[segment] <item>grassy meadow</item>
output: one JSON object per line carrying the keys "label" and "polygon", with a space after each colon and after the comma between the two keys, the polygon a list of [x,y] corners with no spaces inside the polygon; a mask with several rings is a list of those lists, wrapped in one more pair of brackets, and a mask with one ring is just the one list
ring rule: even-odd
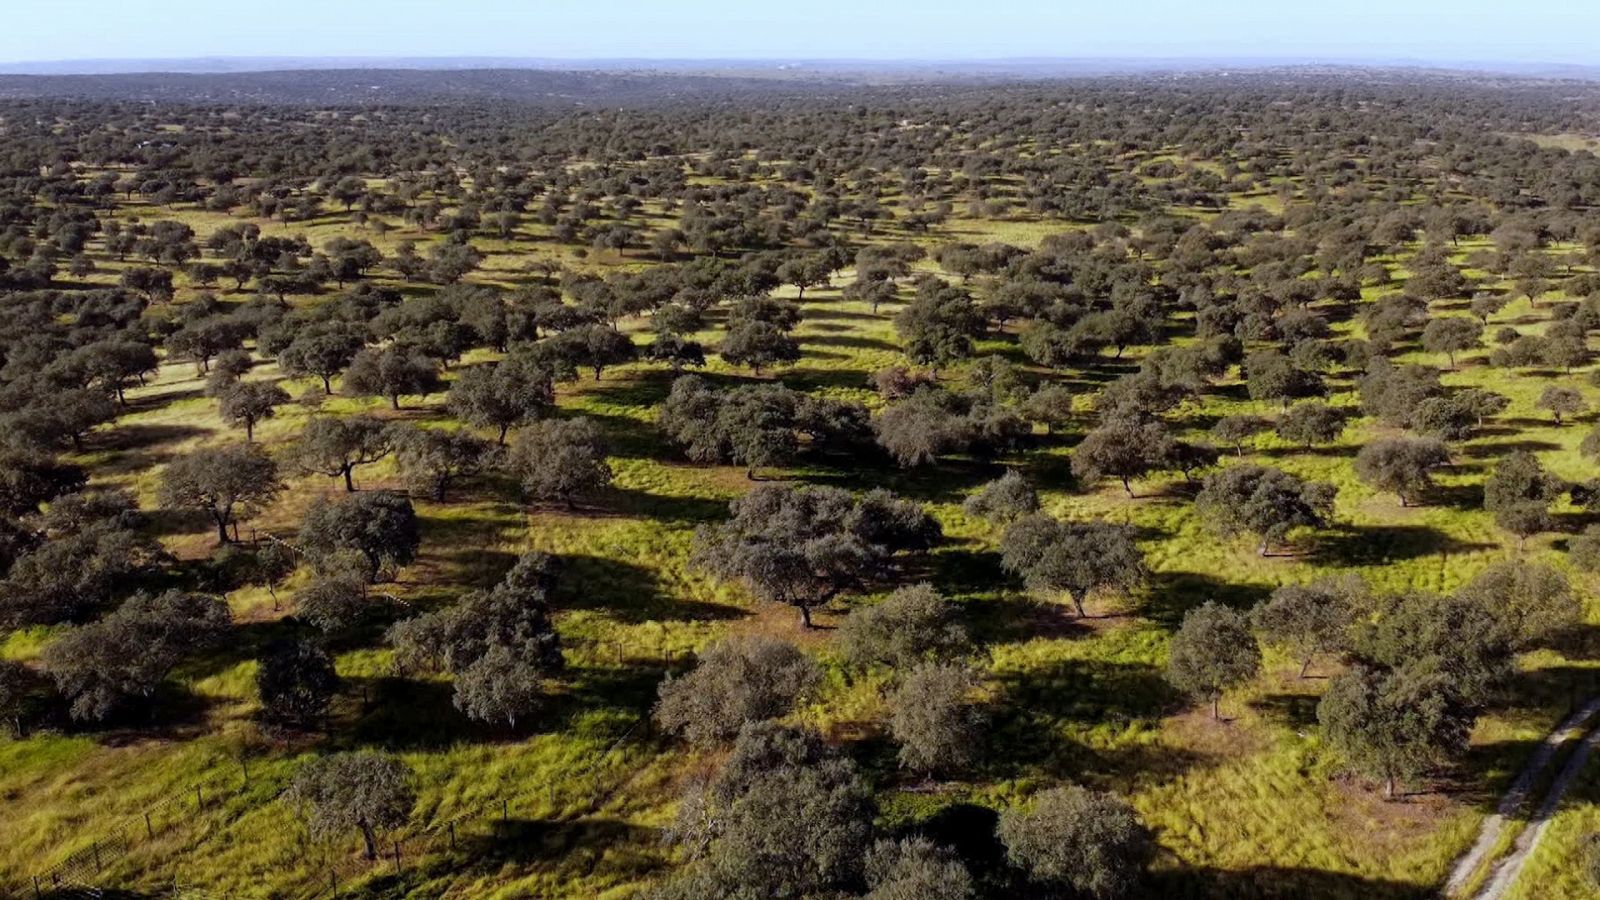
{"label": "grassy meadow", "polygon": [[[1339,487],[1334,525],[1263,559],[1248,540],[1222,539],[1199,518],[1179,477],[1138,481],[1131,499],[1115,484],[1077,485],[1067,466],[1071,447],[1091,425],[1088,396],[1079,396],[1080,422],[1009,458],[904,470],[873,461],[817,461],[764,476],[861,489],[881,485],[929,505],[947,538],[910,572],[961,603],[979,641],[990,725],[982,763],[965,779],[930,783],[898,771],[883,722],[887,673],[847,673],[832,655],[830,626],[875,596],[848,596],[818,614],[819,630],[803,631],[791,609],[756,605],[738,587],[709,580],[688,565],[691,534],[753,485],[741,468],[686,463],[652,424],[673,377],[663,366],[637,362],[559,388],[561,410],[595,418],[610,440],[615,483],[598,502],[571,512],[527,507],[500,477],[469,479],[443,503],[415,500],[424,527],[421,557],[389,585],[380,622],[334,645],[342,687],[329,737],[271,738],[256,727],[255,652],[284,631],[295,581],[276,591],[249,587],[227,597],[240,628],[230,647],[178,670],[158,699],[160,725],[142,729],[45,731],[0,743],[0,881],[7,892],[122,828],[135,831],[129,852],[107,861],[101,882],[151,892],[179,882],[231,897],[310,896],[326,890],[333,869],[343,897],[626,898],[664,874],[675,854],[660,838],[687,781],[716,762],[640,726],[662,675],[723,634],[762,631],[813,647],[829,668],[824,689],[795,716],[845,746],[876,776],[883,827],[965,821],[1063,780],[1121,792],[1158,835],[1160,897],[1428,897],[1532,747],[1597,680],[1594,654],[1541,652],[1521,660],[1516,704],[1483,717],[1463,772],[1388,803],[1374,784],[1346,775],[1318,735],[1314,708],[1330,670],[1325,660],[1301,680],[1297,661],[1269,651],[1261,677],[1224,698],[1221,723],[1179,697],[1164,680],[1168,642],[1185,610],[1211,599],[1245,609],[1279,586],[1333,573],[1358,573],[1380,590],[1452,591],[1494,561],[1519,556],[1564,565],[1563,532],[1515,542],[1482,509],[1481,484],[1493,459],[1529,448],[1556,474],[1580,480],[1593,468],[1576,450],[1593,417],[1557,426],[1534,402],[1549,383],[1571,385],[1600,408],[1586,374],[1488,368],[1484,351],[1463,354],[1443,382],[1491,389],[1512,399],[1508,411],[1460,447],[1429,504],[1405,508],[1355,479],[1354,453],[1385,428],[1359,417],[1336,443],[1307,450],[1265,434],[1247,444],[1245,457]],[[494,583],[520,552],[546,550],[563,562],[555,609],[570,668],[548,713],[518,734],[471,724],[451,707],[448,681],[396,678],[380,631],[388,621]],[[963,498],[1010,467],[1029,476],[1051,515],[1131,524],[1155,576],[1139,596],[1091,601],[1090,619],[1075,621],[1061,598],[1030,595],[1000,573],[997,529],[962,512]],[[402,837],[404,862],[361,863],[355,842],[317,844],[278,793],[298,763],[321,751],[358,747],[388,748],[418,772],[419,806]],[[127,487],[151,509],[162,464],[200,447],[237,441],[190,364],[169,363],[75,456],[98,485]],[[777,374],[793,388],[880,405],[867,376],[904,360],[892,323],[897,303],[877,310],[841,298],[848,271],[805,295],[801,361]],[[357,412],[452,428],[439,393],[403,405],[323,395],[319,382],[285,380],[294,400],[257,429],[257,441],[281,454],[313,412]],[[1570,860],[1580,839],[1600,826],[1600,777],[1590,772],[1532,864],[1519,898],[1584,897]],[[571,269],[601,272],[648,263],[642,251],[572,257],[531,224],[509,241],[481,241],[488,260],[469,280],[509,287],[526,281],[528,260],[552,256]],[[1221,415],[1278,409],[1249,399],[1236,371],[1170,417],[1177,436],[1200,436]],[[1002,220],[958,218],[917,241],[1004,241],[1027,247],[1069,225],[1024,217]],[[279,502],[243,529],[289,534],[313,500],[342,490],[333,478],[293,476]],[[215,534],[200,520],[160,512],[151,525],[180,561],[211,553]],[[1077,371],[1029,371],[1087,391],[1137,367],[1146,347]],[[118,214],[183,220],[202,235],[236,218],[184,207],[156,209],[129,202]],[[315,246],[354,228],[342,214],[306,223],[262,223],[264,234],[305,234]],[[1554,297],[1511,303],[1489,322],[1537,333]],[[32,661],[53,634],[35,629],[14,633],[0,647],[4,657]],[[391,459],[356,471],[359,488],[399,487]],[[384,234],[362,233],[387,253],[402,239],[432,239],[397,222]],[[979,350],[1027,364],[1011,333],[984,339]],[[1356,406],[1354,372],[1330,378],[1330,404]],[[712,359],[706,377],[733,384],[751,376]],[[98,255],[95,282],[113,283],[119,264]],[[1590,575],[1571,573],[1599,624]],[[1581,527],[1580,512],[1557,506],[1563,529]],[[1445,360],[1413,348],[1401,358],[1443,366]],[[278,380],[282,374],[265,362],[247,377]],[[459,823],[456,850],[442,843],[450,823]],[[1389,261],[1397,279],[1405,276],[1405,254]],[[479,350],[452,369],[492,359]],[[1277,205],[1264,193],[1235,201]],[[178,303],[196,293],[181,277]]]}

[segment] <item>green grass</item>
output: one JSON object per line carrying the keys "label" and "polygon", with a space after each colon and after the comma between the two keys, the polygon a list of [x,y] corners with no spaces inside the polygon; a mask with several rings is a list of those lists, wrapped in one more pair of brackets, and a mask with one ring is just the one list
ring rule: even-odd
{"label": "green grass", "polygon": [[[275,634],[282,613],[259,588],[228,598],[243,625],[236,647],[178,671],[161,703],[163,725],[144,731],[39,735],[0,744],[0,871],[25,878],[159,807],[159,834],[110,866],[107,882],[150,889],[178,878],[233,897],[310,893],[326,880],[326,860],[349,866],[355,844],[309,845],[292,811],[272,798],[302,758],[323,748],[390,747],[417,770],[420,801],[407,836],[431,833],[462,816],[466,850],[416,859],[402,883],[382,867],[345,876],[386,897],[626,897],[672,863],[655,830],[669,822],[686,778],[709,760],[654,738],[628,742],[596,769],[595,762],[647,707],[664,666],[730,631],[764,630],[801,641],[830,659],[827,632],[802,633],[789,610],[755,606],[739,589],[707,580],[687,564],[692,532],[752,485],[739,469],[681,463],[651,426],[670,373],[639,363],[561,389],[563,410],[595,417],[614,443],[615,489],[577,513],[523,508],[506,482],[478,478],[445,503],[420,502],[424,554],[389,590],[399,603],[426,609],[495,580],[517,553],[544,549],[565,562],[557,618],[573,669],[544,719],[519,736],[471,727],[451,708],[447,683],[394,679],[377,633],[338,645],[338,669],[347,680],[329,737],[268,744],[251,752],[252,785],[244,788],[238,748],[254,734],[253,651]],[[1593,663],[1546,654],[1527,659],[1518,705],[1482,719],[1464,787],[1385,804],[1371,785],[1346,776],[1315,734],[1315,702],[1325,680],[1294,678],[1295,662],[1271,653],[1262,678],[1225,698],[1226,723],[1193,712],[1163,681],[1168,638],[1185,610],[1211,599],[1246,607],[1276,587],[1335,571],[1359,573],[1381,590],[1450,590],[1517,550],[1475,499],[1490,459],[1529,445],[1556,474],[1579,479],[1593,467],[1575,451],[1589,421],[1558,428],[1532,406],[1551,375],[1490,369],[1470,353],[1445,383],[1489,387],[1513,399],[1498,432],[1465,443],[1432,504],[1406,509],[1353,477],[1354,450],[1385,428],[1359,418],[1336,444],[1308,452],[1263,435],[1248,458],[1339,486],[1335,528],[1295,538],[1293,552],[1262,559],[1247,542],[1219,539],[1197,516],[1178,479],[1147,479],[1131,501],[1115,485],[1074,485],[1065,466],[1071,437],[1051,438],[1011,461],[1035,479],[1051,514],[1136,525],[1155,577],[1149,593],[1125,600],[1095,599],[1091,623],[1069,622],[1060,605],[1005,585],[994,554],[997,531],[962,514],[960,501],[1002,467],[965,460],[910,472],[823,460],[783,474],[857,487],[883,485],[928,503],[950,538],[914,571],[963,604],[983,640],[993,723],[983,764],[968,779],[928,788],[896,769],[882,733],[884,673],[847,678],[834,668],[819,698],[795,715],[852,748],[880,781],[884,825],[913,824],[956,802],[1002,806],[1060,780],[1086,783],[1128,794],[1163,846],[1157,869],[1174,896],[1421,896],[1440,881],[1533,742],[1561,717],[1575,670]],[[222,425],[190,366],[169,365],[81,455],[99,484],[126,486],[151,506],[161,465],[179,454],[242,437]],[[794,387],[877,404],[865,383],[872,370],[901,362],[889,304],[875,313],[830,289],[807,292],[802,362],[781,374]],[[290,383],[298,399],[257,430],[268,451],[281,454],[311,413],[366,413],[443,424],[442,395],[410,400],[397,415],[378,402],[320,395],[320,384]],[[1276,412],[1227,380],[1173,418],[1177,430],[1198,435],[1217,415]],[[1029,246],[1070,225],[960,219],[930,240],[1001,240]],[[339,492],[334,479],[291,477],[285,497],[251,525],[287,533],[315,498]],[[1596,823],[1588,805],[1565,810],[1537,864],[1570,871],[1565,849]],[[197,523],[175,522],[161,538],[181,560],[208,555],[212,537]],[[523,240],[496,249],[481,280],[509,284],[522,257],[546,249]],[[8,636],[0,656],[30,660],[51,635],[42,629]],[[348,230],[341,215],[278,229],[322,240]],[[1559,535],[1530,539],[1521,556],[1560,562]],[[190,210],[140,212],[190,221],[203,234],[226,218]],[[1539,327],[1546,312],[1520,301],[1495,318]],[[357,471],[365,489],[395,485],[390,461]],[[1109,376],[1138,362],[1138,351],[1070,375]],[[1330,402],[1354,406],[1353,382],[1337,376]],[[817,617],[831,625],[863,598],[850,598]],[[1548,882],[1570,892],[1538,896],[1580,896],[1565,870]],[[1275,194],[1234,198],[1277,210]],[[715,359],[710,375],[746,378]],[[490,821],[505,799],[512,823]],[[215,801],[194,808],[195,784]],[[1010,338],[984,341],[986,350],[1009,349]],[[1591,403],[1600,392],[1572,376]],[[279,377],[264,365],[251,378]]]}
{"label": "green grass", "polygon": [[1590,865],[1585,846],[1587,839],[1600,832],[1600,770],[1591,762],[1566,796],[1564,803],[1551,820],[1539,847],[1527,860],[1521,876],[1507,894],[1508,900],[1576,900],[1593,897],[1596,889],[1586,873]]}

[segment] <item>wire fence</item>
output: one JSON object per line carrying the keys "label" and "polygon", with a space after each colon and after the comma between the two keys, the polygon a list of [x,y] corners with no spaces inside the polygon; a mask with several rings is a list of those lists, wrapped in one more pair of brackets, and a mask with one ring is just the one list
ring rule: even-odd
{"label": "wire fence", "polygon": [[[506,837],[495,826],[504,827],[529,809],[503,796],[496,801],[483,804],[452,818],[409,833],[397,833],[385,839],[376,859],[352,856],[330,859],[325,865],[327,884],[307,895],[307,900],[339,897],[342,886],[382,871],[402,878],[424,860],[453,860],[466,863],[470,855],[469,839]],[[572,822],[597,812],[635,780],[648,763],[642,761],[636,765],[622,767],[582,803],[559,814],[541,816],[546,822]],[[592,762],[573,776],[576,781],[588,779],[617,759],[625,744],[649,734],[649,714],[641,715]]]}
{"label": "wire fence", "polygon": [[[595,813],[637,778],[649,760],[630,765],[621,766],[582,802],[557,810],[552,786],[545,807],[530,809],[525,801],[502,796],[442,822],[386,836],[375,860],[353,855],[331,856],[319,866],[322,884],[303,896],[308,900],[337,896],[355,881],[383,872],[402,877],[427,858],[466,862],[467,838],[492,838],[516,816],[535,814],[545,822],[571,822]],[[230,788],[195,784],[192,793],[171,795],[145,809],[141,816],[116,825],[48,870],[33,875],[24,889],[31,889],[33,900],[103,897],[107,891],[107,871],[143,844],[169,831],[191,823],[209,807],[253,788],[247,761],[241,760],[244,780]],[[568,776],[572,782],[583,783],[620,761],[627,743],[647,739],[652,731],[648,709],[638,714],[623,732],[584,768]],[[162,891],[167,897],[201,900],[213,896],[199,886],[176,882]],[[659,664],[668,671],[681,667],[691,656],[668,653],[663,654]],[[271,801],[280,800],[289,787],[285,782],[271,793]]]}
{"label": "wire fence", "polygon": [[221,799],[215,792],[209,796],[205,785],[196,785],[192,794],[171,795],[146,808],[139,819],[127,820],[102,834],[88,845],[71,854],[51,869],[33,876],[31,887],[36,898],[47,897],[100,896],[100,884],[106,869],[132,851],[141,839],[152,840],[158,835],[180,824],[191,821],[193,816],[206,809],[208,803]]}

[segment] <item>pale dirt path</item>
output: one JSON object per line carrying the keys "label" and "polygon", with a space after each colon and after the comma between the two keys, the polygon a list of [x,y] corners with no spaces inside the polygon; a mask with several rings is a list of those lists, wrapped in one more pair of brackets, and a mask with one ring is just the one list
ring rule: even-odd
{"label": "pale dirt path", "polygon": [[[1501,836],[1509,819],[1522,810],[1535,783],[1561,747],[1568,741],[1578,738],[1600,711],[1600,697],[1594,697],[1571,715],[1549,734],[1531,756],[1499,804],[1495,813],[1484,821],[1473,847],[1457,861],[1443,891],[1444,897],[1456,896],[1480,867]],[[1498,863],[1492,883],[1498,880],[1513,857],[1518,861],[1509,878],[1496,893],[1480,892],[1479,897],[1498,897],[1511,882],[1528,854],[1522,853]],[[1564,769],[1561,777],[1552,787],[1539,813],[1544,814],[1547,806],[1552,811],[1565,792],[1568,772]],[[1533,830],[1531,826],[1519,837],[1518,848]],[[1581,746],[1573,760],[1588,755]]]}

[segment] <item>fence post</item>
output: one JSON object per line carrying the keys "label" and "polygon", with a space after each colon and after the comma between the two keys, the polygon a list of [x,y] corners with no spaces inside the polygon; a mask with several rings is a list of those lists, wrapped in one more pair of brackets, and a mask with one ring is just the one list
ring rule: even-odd
{"label": "fence post", "polygon": [[242,755],[240,758],[241,765],[243,772],[244,783],[247,788],[250,784],[250,774],[248,764],[248,758]]}
{"label": "fence post", "polygon": [[401,847],[400,842],[397,838],[393,843],[394,857],[397,875],[402,873],[401,854]]}
{"label": "fence post", "polygon": [[502,797],[502,822],[504,823],[508,822],[509,815],[508,812],[508,802],[506,798]]}
{"label": "fence post", "polygon": [[336,875],[333,869],[331,867],[329,870],[330,888],[332,896],[336,900],[338,896]]}
{"label": "fence post", "polygon": [[41,892],[39,877],[35,874],[32,878],[35,896],[36,900],[42,900],[42,890]]}
{"label": "fence post", "polygon": [[144,822],[145,822],[147,833],[148,838],[153,839],[153,828],[150,813],[147,811],[143,813]]}
{"label": "fence post", "polygon": [[203,798],[203,794],[201,786],[197,784],[195,787],[195,791],[197,803],[197,810],[203,809],[204,803]]}

